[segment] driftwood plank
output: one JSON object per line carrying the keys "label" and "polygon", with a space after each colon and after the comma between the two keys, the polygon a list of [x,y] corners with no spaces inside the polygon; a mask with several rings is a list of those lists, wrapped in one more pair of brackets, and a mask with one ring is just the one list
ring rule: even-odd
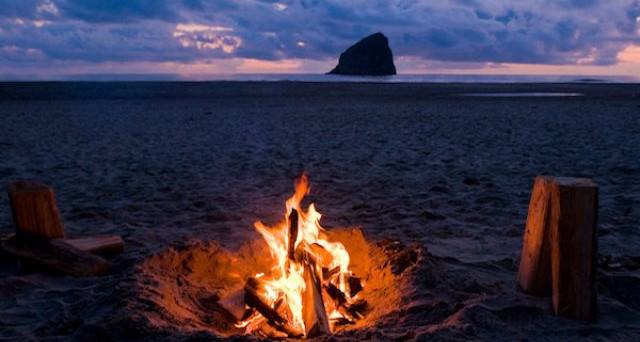
{"label": "driftwood plank", "polygon": [[45,238],[64,238],[64,229],[57,206],[54,192],[52,188],[43,184],[32,181],[19,181],[9,184],[8,191],[13,220],[16,227],[16,233],[19,235],[30,235]]}
{"label": "driftwood plank", "polygon": [[595,284],[596,277],[597,239],[596,235],[598,211],[598,187],[592,180],[577,178],[556,178],[551,200],[551,232],[550,237],[553,242],[551,248],[552,299],[554,314],[572,317],[590,321],[595,321],[597,312],[597,290]]}
{"label": "driftwood plank", "polygon": [[7,240],[2,241],[1,246],[4,251],[22,260],[44,269],[46,271],[81,277],[86,276],[100,275],[106,273],[110,266],[108,261],[100,257],[78,249],[58,239],[53,240],[33,238],[24,238],[17,235]]}
{"label": "driftwood plank", "polygon": [[102,236],[97,236],[68,239],[63,239],[64,242],[80,250],[96,254],[102,254],[109,255],[122,253],[124,246],[124,241],[120,236],[114,235],[106,235]]}

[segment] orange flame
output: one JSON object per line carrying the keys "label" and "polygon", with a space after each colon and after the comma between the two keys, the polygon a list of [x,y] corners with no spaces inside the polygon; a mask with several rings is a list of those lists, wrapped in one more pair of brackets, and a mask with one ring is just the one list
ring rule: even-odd
{"label": "orange flame", "polygon": [[[306,330],[303,314],[303,293],[305,289],[305,282],[304,278],[305,266],[297,257],[292,260],[290,254],[290,222],[289,218],[294,208],[298,213],[297,234],[293,248],[298,255],[304,254],[309,255],[315,260],[320,275],[322,275],[321,269],[337,270],[320,281],[329,281],[341,290],[345,294],[347,301],[351,301],[349,294],[346,277],[351,274],[349,268],[350,258],[349,254],[342,243],[329,241],[326,231],[320,224],[321,215],[311,203],[307,210],[301,209],[301,202],[308,193],[310,188],[307,176],[304,174],[295,181],[295,193],[286,202],[285,219],[273,226],[268,226],[259,221],[255,222],[254,226],[266,243],[273,261],[271,269],[255,275],[264,285],[264,293],[260,294],[269,300],[267,304],[274,309],[278,309],[277,305],[285,305],[290,317],[289,322],[294,330],[303,334]],[[238,324],[237,327],[244,327],[246,333],[256,330],[258,324],[262,324],[265,319],[259,319],[260,314],[255,313],[252,317]],[[331,308],[331,312],[326,312],[328,318],[333,319],[344,317],[336,310]]]}

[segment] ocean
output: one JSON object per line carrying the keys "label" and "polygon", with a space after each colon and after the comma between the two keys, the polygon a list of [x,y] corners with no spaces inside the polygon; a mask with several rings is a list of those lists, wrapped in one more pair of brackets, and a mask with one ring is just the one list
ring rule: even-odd
{"label": "ocean", "polygon": [[[158,74],[83,74],[61,76],[45,80],[58,81],[289,81],[312,82],[341,82],[406,83],[635,83],[640,82],[640,78],[631,76],[616,75],[604,76],[582,75],[514,75],[432,74],[403,74],[382,77],[374,76],[348,76],[317,74],[236,74],[202,75]],[[23,81],[23,79],[14,79],[18,81]],[[5,79],[9,81],[15,81],[12,79]]]}

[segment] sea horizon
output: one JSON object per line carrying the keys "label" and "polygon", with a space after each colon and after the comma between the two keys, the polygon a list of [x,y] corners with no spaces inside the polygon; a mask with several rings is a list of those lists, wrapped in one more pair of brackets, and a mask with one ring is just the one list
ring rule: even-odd
{"label": "sea horizon", "polygon": [[44,76],[22,76],[0,75],[0,82],[129,82],[133,81],[164,82],[186,82],[251,81],[274,82],[288,81],[297,82],[350,82],[359,83],[363,82],[370,83],[640,83],[640,78],[631,76],[619,75],[568,75],[494,74],[486,75],[464,74],[401,74],[390,76],[350,76],[307,73],[239,73],[235,74],[197,75],[163,74],[87,74]]}

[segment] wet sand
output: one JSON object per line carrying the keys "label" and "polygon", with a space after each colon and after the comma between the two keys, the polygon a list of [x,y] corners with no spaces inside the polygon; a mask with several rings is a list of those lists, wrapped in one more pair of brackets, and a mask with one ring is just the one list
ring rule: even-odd
{"label": "wet sand", "polygon": [[[135,290],[138,265],[157,253],[198,240],[215,241],[229,249],[237,249],[242,242],[258,238],[252,227],[255,220],[278,220],[295,176],[306,170],[312,184],[310,200],[316,203],[325,227],[359,226],[371,242],[389,238],[423,247],[424,257],[410,272],[415,291],[407,293],[399,310],[381,319],[376,326],[348,334],[344,338],[441,340],[472,339],[514,340],[523,339],[565,340],[578,338],[631,340],[640,333],[640,85],[592,84],[361,84],[280,82],[142,83],[0,83],[0,185],[21,178],[36,178],[55,187],[68,235],[119,234],[126,240],[125,251],[107,277],[78,279],[37,274],[2,257],[0,268],[0,338],[15,340],[53,339],[163,339],[212,338],[209,333],[154,326],[139,308],[145,305]],[[600,187],[599,227],[599,322],[593,325],[551,315],[548,298],[528,297],[517,290],[515,280],[532,179],[538,174],[593,177]],[[503,93],[508,92],[540,93],[545,92],[580,93],[581,97],[459,96],[464,93]],[[0,196],[0,232],[13,231],[7,196]]]}

